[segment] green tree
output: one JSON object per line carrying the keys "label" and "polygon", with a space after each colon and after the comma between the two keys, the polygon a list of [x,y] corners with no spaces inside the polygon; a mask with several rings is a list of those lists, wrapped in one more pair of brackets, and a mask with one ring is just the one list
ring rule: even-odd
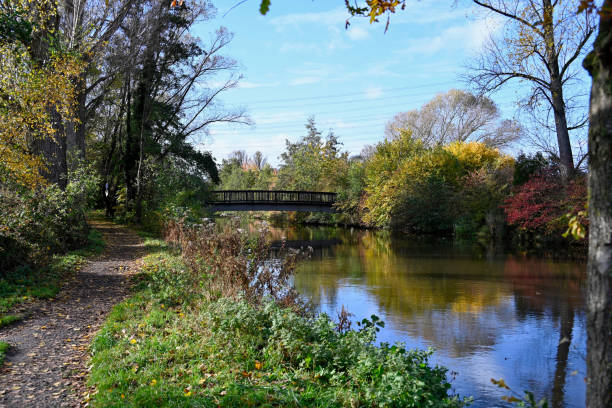
{"label": "green tree", "polygon": [[331,129],[325,139],[322,138],[322,133],[317,129],[315,121],[311,116],[306,123],[307,134],[295,143],[286,140],[286,150],[280,155],[283,162],[279,170],[279,189],[310,191],[336,191],[339,181],[338,174],[345,174],[348,167],[348,153],[340,151],[341,144]]}

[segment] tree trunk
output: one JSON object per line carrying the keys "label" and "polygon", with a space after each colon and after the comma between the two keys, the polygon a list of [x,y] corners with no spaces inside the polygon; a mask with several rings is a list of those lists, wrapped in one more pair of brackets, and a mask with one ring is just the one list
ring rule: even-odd
{"label": "tree trunk", "polygon": [[43,157],[45,162],[45,169],[41,172],[43,177],[49,182],[56,184],[63,190],[67,185],[66,141],[64,129],[61,116],[55,109],[49,107],[53,123],[54,137],[48,137],[32,140],[31,145],[32,150]]}
{"label": "tree trunk", "polygon": [[125,149],[123,165],[126,189],[126,199],[128,208],[131,208],[136,195],[135,192],[135,170],[138,157],[137,153],[137,141],[136,143],[132,123],[132,108],[131,85],[131,78],[128,77],[126,98],[127,102],[126,121],[126,132]]}
{"label": "tree trunk", "polygon": [[554,7],[551,3],[551,0],[543,0],[543,29],[546,46],[546,57],[550,79],[550,101],[553,109],[559,152],[561,176],[565,183],[569,180],[574,170],[573,158],[567,123],[565,105],[563,97],[563,86],[559,66],[557,51],[557,45],[555,41],[554,24]]}
{"label": "tree trunk", "polygon": [[[588,55],[583,64],[592,77],[589,119],[590,123],[589,132],[589,251],[587,272],[587,408],[612,408],[612,178],[612,20],[609,15],[600,17],[599,33],[595,42],[593,51]],[[605,0],[602,10],[612,9],[612,0]]]}
{"label": "tree trunk", "polygon": [[[65,129],[61,115],[53,105],[47,108],[52,122],[53,132],[53,136],[35,139],[30,142],[30,147],[34,153],[41,155],[45,163],[46,168],[40,173],[48,182],[57,184],[63,189],[67,186],[67,179],[66,146]],[[57,4],[50,2],[45,9],[41,9],[39,18],[44,20],[46,29],[38,31],[32,40],[30,48],[30,54],[32,58],[38,65],[42,66],[48,63],[49,55],[49,43],[52,33],[57,31],[59,24],[59,16],[57,12]]]}
{"label": "tree trunk", "polygon": [[76,114],[77,120],[70,120],[65,123],[66,131],[67,154],[74,155],[77,159],[85,160],[85,126],[87,118],[86,115],[86,94],[85,89],[86,85],[85,78],[85,72],[73,81],[76,93]]}
{"label": "tree trunk", "polygon": [[[573,157],[566,117],[566,111],[563,97],[563,93],[560,76],[551,80],[551,85],[552,89],[551,94],[551,99],[553,103],[553,107],[558,145],[559,150],[560,168],[562,180],[567,183],[571,177],[574,171]],[[557,66],[558,71],[558,63]]]}

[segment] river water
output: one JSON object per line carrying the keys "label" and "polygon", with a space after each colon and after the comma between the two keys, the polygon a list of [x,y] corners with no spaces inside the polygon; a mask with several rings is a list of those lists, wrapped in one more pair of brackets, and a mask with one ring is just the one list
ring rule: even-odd
{"label": "river water", "polygon": [[584,407],[586,362],[585,295],[586,267],[583,263],[547,259],[486,249],[474,244],[463,244],[450,241],[397,238],[383,232],[327,227],[282,227],[271,230],[274,239],[287,239],[290,244],[313,246],[312,256],[299,264],[294,283],[298,291],[312,300],[318,310],[327,313],[335,319],[343,305],[353,316],[353,321],[369,318],[373,313],[386,322],[377,340],[391,343],[402,342],[409,348],[433,349],[432,363],[448,367],[453,391],[464,396],[474,396],[474,407],[509,406],[500,398],[511,393],[493,385],[490,380],[503,378],[510,387],[519,392],[530,390],[540,397],[547,396],[554,407]]}

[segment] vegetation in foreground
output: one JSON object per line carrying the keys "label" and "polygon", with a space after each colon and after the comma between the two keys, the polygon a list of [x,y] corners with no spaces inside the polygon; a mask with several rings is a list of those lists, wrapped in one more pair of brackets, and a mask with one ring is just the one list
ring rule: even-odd
{"label": "vegetation in foreground", "polygon": [[[358,330],[350,330],[345,318],[339,326],[326,315],[314,316],[308,313],[286,284],[293,265],[291,260],[271,266],[265,234],[252,238],[228,228],[220,233],[215,233],[212,226],[192,227],[175,225],[169,236],[176,247],[164,246],[162,242],[149,240],[148,244],[162,249],[146,258],[134,295],[114,308],[92,345],[93,358],[90,382],[98,389],[92,401],[92,406],[311,406],[324,407],[347,406],[415,406],[450,407],[463,406],[465,402],[456,397],[446,395],[450,386],[445,378],[446,369],[428,365],[429,351],[407,351],[402,345],[375,344],[376,332],[381,323],[375,318],[360,322]],[[262,300],[262,291],[271,294]]]}

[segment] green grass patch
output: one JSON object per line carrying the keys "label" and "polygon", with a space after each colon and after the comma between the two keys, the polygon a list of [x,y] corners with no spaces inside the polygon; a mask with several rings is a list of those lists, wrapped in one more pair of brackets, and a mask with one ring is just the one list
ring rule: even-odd
{"label": "green grass patch", "polygon": [[0,366],[2,365],[7,351],[9,349],[10,345],[7,343],[0,341]]}
{"label": "green grass patch", "polygon": [[104,248],[102,234],[95,229],[91,229],[88,238],[89,243],[86,247],[60,255],[55,255],[49,264],[43,267],[37,268],[26,266],[19,268],[0,279],[0,328],[4,319],[11,319],[6,314],[17,305],[33,298],[40,298],[45,299],[54,297],[59,291],[61,281],[87,263],[87,257],[101,253]]}
{"label": "green grass patch", "polygon": [[92,366],[90,382],[98,391],[90,401],[93,407],[229,407],[257,406],[262,407],[342,407],[346,406],[431,407],[456,407],[465,405],[458,398],[446,395],[450,386],[445,379],[445,369],[428,365],[429,352],[405,350],[401,345],[375,345],[376,320],[363,322],[361,331],[340,332],[328,316],[304,317],[270,302],[258,309],[241,300],[229,300],[209,292],[201,279],[194,280],[179,255],[168,248],[162,241],[147,237],[146,243],[159,250],[146,257],[132,297],[114,307],[105,323],[91,344]]}
{"label": "green grass patch", "polygon": [[21,319],[21,317],[16,315],[6,315],[4,316],[0,316],[0,328],[8,325]]}

